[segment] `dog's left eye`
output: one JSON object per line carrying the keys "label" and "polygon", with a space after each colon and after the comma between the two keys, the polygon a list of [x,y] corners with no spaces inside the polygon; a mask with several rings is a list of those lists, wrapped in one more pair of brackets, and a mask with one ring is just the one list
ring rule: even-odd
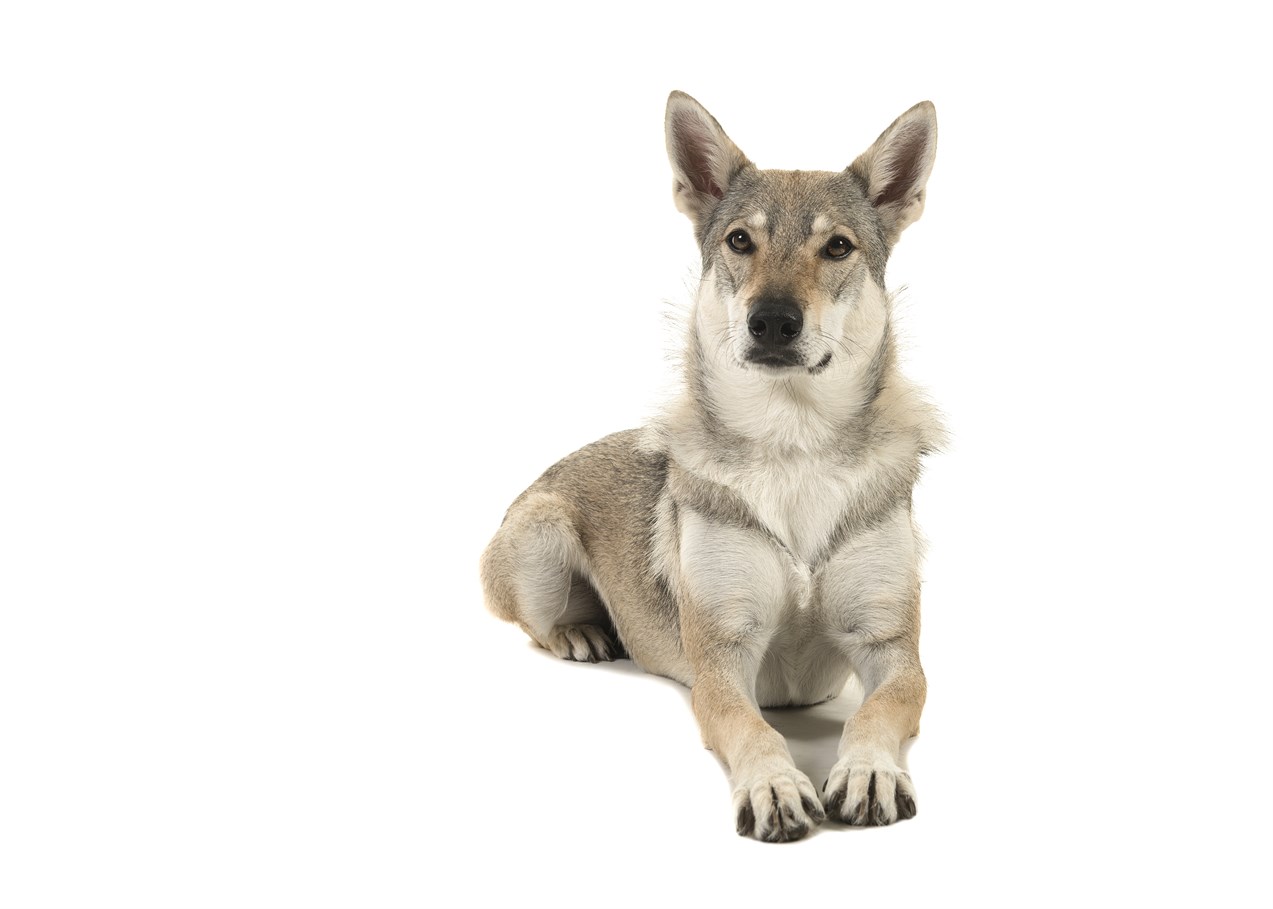
{"label": "dog's left eye", "polygon": [[747,253],[751,251],[752,247],[752,242],[750,237],[744,230],[734,230],[727,238],[728,245],[735,251],[739,253]]}
{"label": "dog's left eye", "polygon": [[851,243],[844,237],[836,236],[830,239],[824,249],[824,255],[829,258],[833,258],[837,259],[846,257],[852,251],[853,247]]}

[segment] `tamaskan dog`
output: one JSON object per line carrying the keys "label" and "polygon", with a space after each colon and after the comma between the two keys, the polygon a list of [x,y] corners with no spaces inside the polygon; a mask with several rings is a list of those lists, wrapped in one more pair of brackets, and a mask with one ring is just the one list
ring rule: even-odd
{"label": "tamaskan dog", "polygon": [[[516,499],[480,560],[487,607],[557,656],[579,662],[627,657],[644,669],[686,684],[704,741],[728,767],[737,832],[767,841],[799,840],[827,817],[852,825],[887,825],[916,815],[916,797],[901,751],[916,733],[927,689],[919,657],[921,547],[912,515],[912,493],[924,455],[938,446],[943,434],[934,410],[899,371],[884,267],[902,231],[920,216],[937,143],[935,108],[925,101],[903,113],[848,168],[835,172],[758,170],[697,101],[676,91],[668,99],[665,126],[677,207],[691,220],[701,251],[702,273],[686,333],[682,392],[647,426],[606,437],[558,461]],[[816,704],[839,695],[852,674],[861,681],[864,703],[845,723],[835,764],[821,792],[796,768],[784,738],[764,720],[759,708]]]}

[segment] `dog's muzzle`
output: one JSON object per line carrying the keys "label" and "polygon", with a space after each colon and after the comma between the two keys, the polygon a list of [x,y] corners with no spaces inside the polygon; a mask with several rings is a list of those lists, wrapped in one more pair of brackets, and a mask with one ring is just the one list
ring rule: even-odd
{"label": "dog's muzzle", "polygon": [[800,336],[803,329],[803,315],[799,306],[789,299],[781,298],[761,298],[749,312],[747,322],[748,331],[753,340],[745,358],[750,362],[768,366],[783,367],[803,365],[801,358],[794,348],[794,343]]}

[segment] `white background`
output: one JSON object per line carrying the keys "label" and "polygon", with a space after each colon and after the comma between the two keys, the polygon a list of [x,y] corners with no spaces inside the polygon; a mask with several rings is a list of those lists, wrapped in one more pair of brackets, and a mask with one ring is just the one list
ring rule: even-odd
{"label": "white background", "polygon": [[[1273,72],[1267,4],[1036,6],[715,3],[708,5],[390,7],[372,4],[5,5],[0,24],[0,904],[7,906],[1267,906],[1273,898],[1271,592]],[[921,813],[891,830],[829,827],[800,844],[768,846],[735,837],[724,773],[700,746],[683,688],[630,669],[556,662],[482,611],[475,562],[511,499],[554,459],[605,433],[644,421],[672,387],[669,360],[698,260],[688,224],[673,208],[662,135],[663,100],[673,87],[695,94],[760,166],[840,169],[911,103],[934,100],[942,130],[927,210],[889,262],[912,373],[947,412],[954,444],[930,463],[916,506],[929,539],[923,649],[932,694],[911,760]],[[776,718],[811,775],[829,766],[847,701]]]}

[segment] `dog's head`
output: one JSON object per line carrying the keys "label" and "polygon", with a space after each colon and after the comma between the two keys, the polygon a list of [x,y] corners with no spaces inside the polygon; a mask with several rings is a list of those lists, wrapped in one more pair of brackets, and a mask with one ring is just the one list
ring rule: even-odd
{"label": "dog's head", "polygon": [[704,290],[710,293],[718,316],[709,327],[717,336],[703,341],[726,348],[741,366],[782,374],[793,369],[817,373],[827,368],[836,356],[849,355],[843,341],[855,305],[871,290],[883,291],[885,263],[902,230],[920,216],[924,206],[925,186],[934,161],[937,131],[935,109],[930,102],[920,102],[894,121],[867,151],[841,172],[758,170],[732,142],[709,112],[690,96],[674,91],[668,99],[665,127],[677,207],[694,222],[703,257]]}

